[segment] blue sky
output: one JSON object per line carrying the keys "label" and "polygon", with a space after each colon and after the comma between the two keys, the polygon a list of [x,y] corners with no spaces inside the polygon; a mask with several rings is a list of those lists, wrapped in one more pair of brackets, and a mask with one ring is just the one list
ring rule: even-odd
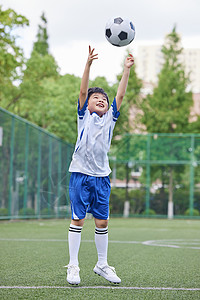
{"label": "blue sky", "polygon": [[200,0],[119,0],[56,0],[36,0],[32,1],[22,0],[0,0],[3,9],[12,8],[18,13],[22,14],[28,18],[30,22],[30,26],[22,29],[18,32],[19,36],[18,42],[24,50],[26,58],[28,58],[32,49],[33,43],[35,41],[41,14],[44,11],[48,22],[48,28],[50,51],[55,58],[63,74],[69,73],[81,77],[88,52],[88,45],[91,44],[99,54],[99,60],[95,61],[92,67],[91,74],[92,79],[98,76],[105,76],[109,81],[114,82],[117,74],[121,72],[123,59],[126,52],[126,47],[118,48],[109,44],[105,38],[104,33],[105,24],[109,18],[120,16],[129,18],[134,23],[136,30],[136,36],[134,41],[130,44],[129,48],[133,55],[137,56],[138,46],[141,45],[163,44],[165,35],[170,32],[176,23],[177,31],[182,37],[182,43],[185,48],[200,48]]}

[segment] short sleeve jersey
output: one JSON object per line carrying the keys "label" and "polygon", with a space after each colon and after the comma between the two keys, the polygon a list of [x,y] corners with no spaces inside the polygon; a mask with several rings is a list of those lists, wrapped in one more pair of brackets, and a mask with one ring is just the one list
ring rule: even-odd
{"label": "short sleeve jersey", "polygon": [[88,97],[82,109],[80,111],[79,102],[78,100],[78,118],[77,122],[78,130],[78,135],[76,144],[71,163],[69,169],[70,172],[79,172],[87,175],[99,177],[108,176],[111,172],[109,165],[108,154],[109,148],[110,150],[111,141],[115,124],[120,114],[117,110],[116,100],[115,98],[111,106],[107,112],[100,118],[94,111],[91,115],[88,109]]}

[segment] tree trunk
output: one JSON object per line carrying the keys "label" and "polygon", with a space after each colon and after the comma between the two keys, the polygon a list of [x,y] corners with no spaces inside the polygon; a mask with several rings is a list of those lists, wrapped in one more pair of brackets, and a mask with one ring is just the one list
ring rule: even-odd
{"label": "tree trunk", "polygon": [[128,193],[129,177],[129,171],[128,162],[126,165],[126,200],[128,201],[129,196]]}
{"label": "tree trunk", "polygon": [[129,167],[127,162],[126,167],[126,199],[124,205],[124,217],[128,217],[129,215],[130,206],[129,197],[128,189],[129,185]]}
{"label": "tree trunk", "polygon": [[168,219],[173,219],[174,214],[173,209],[173,169],[171,166],[169,176],[169,191],[168,206]]}
{"label": "tree trunk", "polygon": [[[7,196],[9,192],[9,170],[10,166],[9,163],[6,163],[6,167],[3,162],[4,173],[3,180],[3,186],[2,201],[1,208],[6,208],[8,204],[8,200]],[[10,160],[10,155],[8,146],[4,146],[6,147],[3,147],[3,158],[5,162],[9,162]]]}

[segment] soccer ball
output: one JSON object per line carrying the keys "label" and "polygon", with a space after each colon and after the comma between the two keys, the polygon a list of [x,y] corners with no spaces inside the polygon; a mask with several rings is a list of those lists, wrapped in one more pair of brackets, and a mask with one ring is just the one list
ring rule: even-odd
{"label": "soccer ball", "polygon": [[128,19],[120,17],[116,17],[111,19],[106,23],[105,32],[106,39],[113,45],[118,47],[125,46],[131,43],[133,40],[135,36],[135,27],[132,22]]}

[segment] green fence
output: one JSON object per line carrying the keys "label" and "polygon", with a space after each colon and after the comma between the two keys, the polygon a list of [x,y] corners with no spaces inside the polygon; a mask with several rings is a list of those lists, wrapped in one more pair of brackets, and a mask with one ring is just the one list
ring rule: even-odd
{"label": "green fence", "polygon": [[[120,140],[114,139],[109,156],[112,172],[110,176],[112,187],[110,202],[110,216],[119,216],[166,217],[171,218],[176,217],[199,218],[200,212],[200,134],[134,134],[122,136]],[[69,174],[68,170],[74,146],[65,142],[44,130],[0,108],[0,219],[35,218],[53,218],[70,217],[69,184]]]}
{"label": "green fence", "polygon": [[0,219],[28,218],[63,217],[70,214],[70,209],[68,193],[68,188],[69,176],[68,169],[72,154],[73,149],[73,145],[66,143],[60,139],[44,130],[28,122],[23,119],[12,114],[1,108],[0,109]]}
{"label": "green fence", "polygon": [[163,134],[140,134],[126,135],[114,143],[110,155],[110,163],[113,170],[112,180],[111,209],[111,214],[124,214],[124,205],[118,206],[119,197],[128,205],[129,215],[151,216],[167,216],[170,218],[177,217],[194,217],[199,218],[200,212],[200,134]]}

